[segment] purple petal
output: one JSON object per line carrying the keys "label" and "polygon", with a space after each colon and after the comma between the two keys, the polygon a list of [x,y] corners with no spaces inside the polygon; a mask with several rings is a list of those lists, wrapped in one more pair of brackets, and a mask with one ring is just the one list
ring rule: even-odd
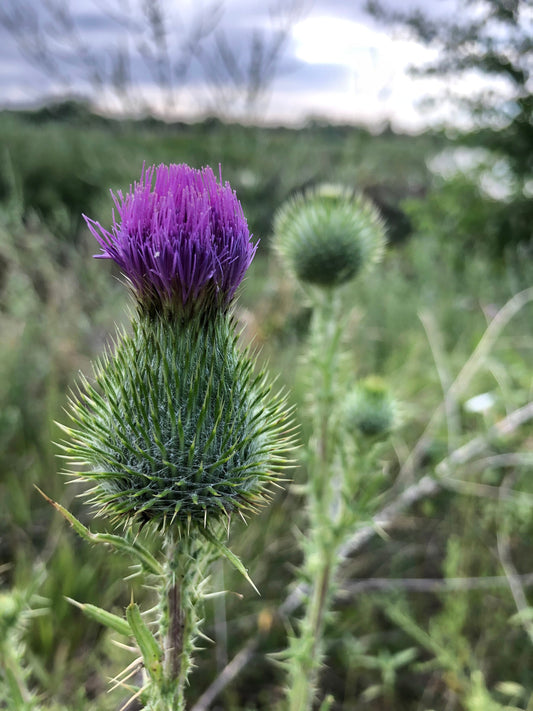
{"label": "purple petal", "polygon": [[210,314],[227,309],[254,256],[257,246],[253,244],[240,202],[228,183],[218,182],[210,166],[197,170],[183,164],[162,165],[143,168],[140,178],[125,195],[120,191],[112,195],[114,204],[112,231],[107,231],[97,222],[83,215],[88,227],[102,249],[96,258],[112,258],[132,284],[140,306],[151,313],[172,313],[185,317],[201,314]]}

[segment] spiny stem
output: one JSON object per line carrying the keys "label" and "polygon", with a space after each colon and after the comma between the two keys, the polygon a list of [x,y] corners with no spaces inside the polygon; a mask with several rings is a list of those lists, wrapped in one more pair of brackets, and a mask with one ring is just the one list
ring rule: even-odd
{"label": "spiny stem", "polygon": [[181,607],[181,596],[180,581],[170,586],[167,595],[167,602],[169,619],[168,630],[165,638],[164,651],[164,671],[165,675],[168,679],[173,681],[178,679],[181,667],[180,660],[183,653],[184,632],[185,624],[185,614]]}
{"label": "spiny stem", "polygon": [[311,334],[311,364],[313,368],[312,377],[318,381],[317,390],[313,389],[314,445],[310,444],[311,459],[309,469],[309,483],[308,492],[310,539],[303,565],[304,576],[313,581],[311,594],[304,617],[300,622],[298,638],[292,640],[288,655],[289,677],[287,697],[289,711],[309,711],[313,705],[323,653],[324,622],[331,598],[331,584],[337,565],[338,543],[331,534],[332,516],[335,521],[340,514],[338,495],[332,473],[332,464],[335,447],[332,435],[332,415],[339,364],[339,345],[342,333],[342,320],[340,316],[339,302],[332,293],[327,293],[317,306],[313,320]]}
{"label": "spiny stem", "polygon": [[167,538],[167,560],[161,588],[161,611],[160,632],[163,649],[163,677],[160,685],[153,691],[158,698],[152,708],[158,711],[182,711],[186,708],[184,694],[188,673],[191,667],[191,656],[195,629],[194,606],[192,602],[191,575],[190,567],[192,563],[190,543],[186,538],[176,540],[170,533]]}

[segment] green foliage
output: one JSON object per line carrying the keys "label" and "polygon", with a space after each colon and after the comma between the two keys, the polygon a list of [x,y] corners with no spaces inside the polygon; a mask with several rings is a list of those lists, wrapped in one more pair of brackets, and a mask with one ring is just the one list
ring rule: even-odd
{"label": "green foliage", "polygon": [[[462,214],[468,221],[473,211],[488,212],[488,221],[476,223],[474,232],[468,235],[471,240],[476,238],[476,232],[480,229],[484,239],[478,243],[481,250],[487,242],[491,251],[500,254],[507,248],[520,244],[531,247],[531,224],[533,216],[529,184],[533,170],[533,96],[531,90],[533,42],[531,36],[530,4],[525,0],[506,2],[499,0],[463,0],[457,4],[459,12],[437,18],[422,10],[393,11],[378,0],[368,0],[367,9],[382,22],[402,28],[417,40],[432,48],[435,58],[421,66],[413,67],[414,76],[447,77],[450,81],[452,99],[470,119],[470,128],[456,132],[456,143],[489,151],[494,160],[504,161],[514,181],[512,196],[496,205],[473,195],[473,185],[467,186],[467,192],[475,198],[474,204]],[[461,78],[471,79],[476,76],[479,89],[467,92],[454,91],[453,87]],[[459,197],[455,211],[467,199],[464,195]],[[444,97],[432,97],[434,101],[442,101]]]}
{"label": "green foliage", "polygon": [[21,202],[21,214],[26,217],[33,212],[64,240],[80,242],[83,213],[92,215],[105,226],[108,219],[108,186],[124,191],[144,163],[184,162],[197,167],[222,164],[223,178],[229,180],[239,195],[252,232],[262,240],[263,250],[268,242],[274,210],[294,192],[326,180],[344,183],[366,193],[384,208],[391,236],[406,237],[405,217],[399,207],[400,200],[423,190],[430,177],[425,158],[449,143],[444,135],[404,136],[385,130],[381,136],[374,136],[365,129],[348,126],[331,127],[312,124],[303,129],[260,129],[208,120],[198,124],[169,124],[152,120],[116,122],[91,113],[82,108],[74,118],[69,107],[71,119],[63,120],[53,112],[0,112],[0,155],[3,159],[0,171],[0,203],[9,199],[15,181]]}
{"label": "green foliage", "polygon": [[505,256],[512,259],[518,245],[522,245],[524,255],[531,236],[531,201],[517,195],[502,199],[493,199],[479,187],[484,174],[480,170],[475,174],[458,173],[445,180],[436,181],[424,199],[408,199],[402,204],[415,233],[439,242],[443,249],[448,249],[456,255],[456,268],[459,272],[465,264],[464,253],[485,254],[496,260]]}
{"label": "green foliage", "polygon": [[[64,124],[39,127],[40,139],[37,140],[36,127],[2,116],[2,137],[0,141],[0,154],[2,158],[2,168],[0,172],[0,201],[8,199],[12,186],[11,171],[15,170],[15,177],[21,197],[23,214],[28,215],[31,211],[36,212],[48,228],[65,239],[71,240],[79,233],[82,222],[82,212],[87,211],[101,194],[101,181],[108,172],[115,170],[116,161],[111,159],[108,164],[100,162],[96,156],[105,148],[98,136],[92,139]],[[75,166],[71,163],[75,155]]]}
{"label": "green foliage", "polygon": [[45,610],[41,606],[47,602],[39,597],[37,592],[43,580],[43,571],[36,571],[35,579],[31,587],[24,589],[0,590],[0,705],[9,711],[31,711],[39,708],[37,695],[30,689],[30,681],[31,671],[28,666],[26,646],[24,642],[24,632],[30,618],[43,614]]}
{"label": "green foliage", "polygon": [[[89,623],[73,621],[73,612],[64,595],[98,601],[111,606],[116,604],[117,592],[107,577],[110,567],[121,565],[102,551],[93,550],[91,556],[83,554],[76,540],[63,535],[63,525],[35,489],[36,484],[65,501],[63,480],[57,474],[56,450],[50,442],[58,436],[52,421],[59,417],[66,400],[65,391],[76,369],[86,365],[87,355],[101,348],[103,327],[112,327],[112,307],[103,304],[100,274],[90,268],[80,266],[80,253],[91,254],[82,248],[67,250],[31,215],[23,225],[20,218],[21,206],[14,194],[0,214],[0,409],[0,556],[6,564],[5,577],[9,588],[22,592],[33,589],[35,580],[35,561],[46,563],[47,575],[39,591],[47,600],[47,613],[37,617],[29,616],[24,631],[26,658],[32,660],[32,684],[52,694],[60,709],[62,700],[69,700],[68,709],[79,709],[86,694],[79,678],[97,679],[104,654],[97,646],[103,641]],[[70,669],[70,675],[65,684],[65,664]],[[59,635],[59,630],[69,630],[68,636]],[[113,301],[119,307],[120,297]]]}
{"label": "green foliage", "polygon": [[470,252],[482,244],[484,249],[492,251],[501,246],[499,235],[495,234],[497,227],[493,218],[498,210],[498,203],[481,194],[478,183],[470,177],[463,174],[437,183],[423,200],[410,200],[403,204],[412,223],[414,232],[422,237],[440,245],[442,249],[457,256],[456,269],[462,269],[465,264],[463,253]]}

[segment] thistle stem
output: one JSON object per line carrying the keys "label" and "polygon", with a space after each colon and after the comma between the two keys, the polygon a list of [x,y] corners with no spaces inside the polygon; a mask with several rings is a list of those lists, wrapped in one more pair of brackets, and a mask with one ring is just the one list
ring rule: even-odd
{"label": "thistle stem", "polygon": [[195,636],[197,631],[196,600],[194,585],[198,563],[195,557],[191,542],[185,538],[176,540],[170,533],[167,539],[167,559],[160,594],[161,615],[160,624],[160,636],[163,647],[163,671],[161,683],[153,688],[157,699],[149,708],[155,711],[185,711],[185,690],[188,674],[192,665],[192,654]]}
{"label": "thistle stem", "polygon": [[291,685],[288,695],[289,711],[304,711],[312,708],[314,698],[317,685],[320,662],[322,655],[322,645],[324,618],[327,607],[327,601],[329,597],[330,578],[331,570],[328,563],[322,566],[313,588],[312,597],[307,609],[305,618],[302,622],[301,632],[309,641],[307,658],[303,657],[293,670]]}
{"label": "thistle stem", "polygon": [[184,611],[181,607],[181,591],[179,581],[169,587],[167,595],[167,605],[169,621],[167,633],[165,637],[164,648],[164,674],[169,681],[173,681],[178,679],[180,675],[180,660],[183,653],[183,649],[185,622],[185,615]]}
{"label": "thistle stem", "polygon": [[314,418],[313,435],[309,448],[310,455],[308,497],[309,527],[309,542],[306,547],[302,571],[305,579],[311,581],[311,593],[304,617],[299,624],[299,636],[291,641],[288,660],[289,676],[287,699],[289,711],[309,711],[312,707],[318,683],[319,671],[323,656],[323,643],[324,623],[331,599],[332,580],[337,566],[338,543],[333,532],[333,527],[340,513],[338,487],[333,479],[332,464],[335,451],[335,444],[332,429],[332,414],[335,398],[339,365],[339,347],[342,331],[342,320],[340,313],[340,303],[333,293],[327,293],[316,308],[311,329],[311,359],[312,375],[315,386],[312,390],[312,406]]}

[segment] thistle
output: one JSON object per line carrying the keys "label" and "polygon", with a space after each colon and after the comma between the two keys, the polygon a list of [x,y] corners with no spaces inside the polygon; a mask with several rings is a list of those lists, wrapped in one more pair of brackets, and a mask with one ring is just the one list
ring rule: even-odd
{"label": "thistle", "polygon": [[38,595],[35,591],[44,583],[44,573],[36,570],[36,574],[30,586],[24,589],[16,588],[9,590],[0,587],[0,708],[10,711],[37,711],[42,707],[36,694],[30,688],[30,671],[25,662],[27,652],[24,637],[26,627],[30,619],[40,616],[46,612],[46,600]]}
{"label": "thistle", "polygon": [[[336,404],[347,390],[342,365],[346,359],[341,347],[350,307],[342,301],[343,287],[354,279],[366,268],[381,257],[385,243],[384,225],[377,211],[370,202],[343,187],[324,185],[288,200],[279,210],[274,221],[274,241],[277,251],[289,272],[308,290],[313,308],[310,326],[307,362],[309,377],[308,397],[311,431],[306,453],[308,480],[306,487],[308,526],[303,547],[302,582],[308,588],[303,615],[289,636],[288,648],[281,656],[287,670],[286,700],[288,711],[310,711],[315,705],[320,671],[325,655],[324,635],[327,616],[332,605],[336,574],[341,558],[342,545],[355,524],[354,513],[358,509],[351,504],[352,482],[357,479],[349,469],[350,458],[341,422],[354,417],[353,408],[339,413]],[[367,424],[371,429],[377,426],[377,415],[367,407]],[[363,408],[357,403],[360,415]]]}
{"label": "thistle", "polygon": [[[210,168],[195,170],[183,164],[146,168],[127,194],[114,194],[113,224],[109,231],[86,216],[87,225],[103,250],[95,257],[115,260],[133,293],[137,305],[130,336],[120,330],[114,348],[94,365],[94,383],[83,378],[70,403],[71,427],[63,427],[69,438],[62,444],[68,458],[77,468],[69,473],[94,484],[87,494],[98,511],[126,530],[127,545],[131,546],[133,532],[146,525],[163,538],[157,548],[167,555],[163,565],[150,561],[149,572],[159,571],[159,633],[156,639],[133,606],[129,606],[126,621],[140,648],[150,678],[141,692],[150,710],[184,709],[184,691],[200,617],[198,611],[208,563],[224,554],[247,577],[245,567],[221,542],[233,513],[245,514],[258,508],[287,464],[285,454],[292,444],[284,396],[274,393],[264,374],[256,372],[255,361],[249,351],[240,349],[231,307],[236,291],[256,251],[239,201],[228,183],[218,182]],[[85,538],[96,540],[79,522],[74,526]],[[128,547],[115,536],[111,540],[121,549]],[[123,624],[114,620],[115,629],[124,630]],[[151,559],[143,551],[140,562]]]}
{"label": "thistle", "polygon": [[95,483],[91,500],[117,522],[153,522],[164,530],[199,525],[205,528],[236,511],[250,511],[265,498],[264,489],[277,478],[278,467],[283,466],[284,432],[287,422],[282,396],[274,395],[263,374],[256,375],[250,352],[240,351],[229,307],[256,250],[239,202],[228,183],[219,184],[210,168],[195,170],[184,164],[144,169],[140,182],[133,185],[127,195],[114,196],[116,211],[111,232],[86,217],[87,223],[104,251],[96,257],[111,258],[120,266],[135,296],[139,311],[132,325],[133,335],[119,334],[114,352],[104,356],[95,366],[95,384],[82,379],[77,397],[71,400],[72,426],[67,450],[73,461],[87,468],[80,476]]}
{"label": "thistle", "polygon": [[339,186],[323,185],[289,199],[278,211],[274,221],[275,245],[287,267],[302,283],[324,288],[339,286],[353,279],[362,269],[380,258],[385,244],[384,226],[378,213],[372,204],[363,197]]}

